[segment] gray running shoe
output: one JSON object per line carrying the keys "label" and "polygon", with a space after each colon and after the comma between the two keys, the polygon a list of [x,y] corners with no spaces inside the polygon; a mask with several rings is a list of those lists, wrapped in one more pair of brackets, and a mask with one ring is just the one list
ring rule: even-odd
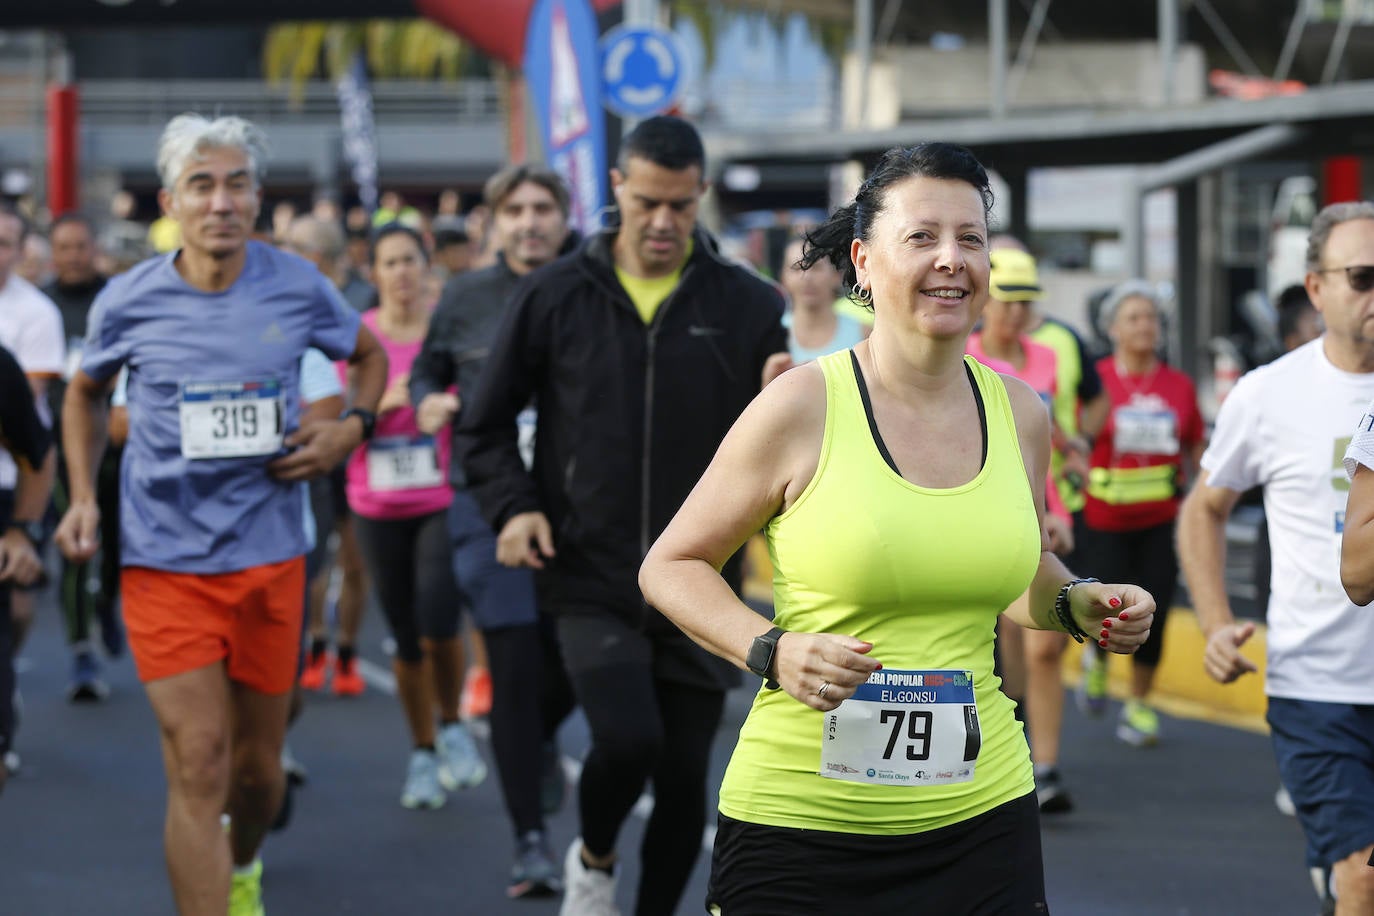
{"label": "gray running shoe", "polygon": [[409,809],[437,809],[443,806],[447,799],[439,779],[440,766],[436,752],[422,749],[414,749],[410,756],[407,775],[400,801],[403,806]]}
{"label": "gray running shoe", "polygon": [[515,862],[511,871],[511,879],[506,892],[509,898],[554,896],[562,891],[562,880],[558,866],[552,856],[545,834],[541,831],[531,831],[518,838]]}
{"label": "gray running shoe", "polygon": [[473,787],[481,783],[487,775],[487,767],[466,727],[460,722],[443,726],[437,735],[436,749],[440,764],[438,777],[444,788],[450,791]]}
{"label": "gray running shoe", "polygon": [[69,702],[76,703],[98,703],[103,701],[109,696],[109,688],[100,676],[100,666],[93,652],[87,647],[76,651],[72,658],[72,673],[66,695]]}

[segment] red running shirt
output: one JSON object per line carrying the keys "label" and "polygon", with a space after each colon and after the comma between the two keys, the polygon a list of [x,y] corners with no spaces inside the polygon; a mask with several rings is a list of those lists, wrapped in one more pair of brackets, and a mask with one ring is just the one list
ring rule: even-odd
{"label": "red running shirt", "polygon": [[[1086,522],[1090,528],[1108,531],[1138,530],[1171,522],[1177,515],[1182,493],[1183,456],[1204,438],[1204,428],[1193,383],[1187,375],[1162,363],[1143,375],[1119,375],[1115,359],[1109,356],[1098,361],[1097,367],[1111,405],[1108,418],[1093,448],[1088,492],[1084,509]],[[1177,483],[1164,498],[1138,498],[1159,495],[1149,481],[1168,476],[1150,474],[1144,469],[1173,467]],[[1107,502],[1102,496],[1111,490],[1117,494]],[[1124,486],[1114,487],[1111,482],[1126,482]],[[1133,489],[1132,482],[1145,484]]]}

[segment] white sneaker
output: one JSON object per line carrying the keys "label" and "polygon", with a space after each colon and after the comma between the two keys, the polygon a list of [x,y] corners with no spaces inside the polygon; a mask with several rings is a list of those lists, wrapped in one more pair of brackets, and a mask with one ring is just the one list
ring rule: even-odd
{"label": "white sneaker", "polygon": [[436,750],[440,763],[438,778],[445,789],[451,791],[473,787],[481,783],[487,775],[487,767],[466,727],[461,723],[453,723],[441,728],[436,739]]}
{"label": "white sneaker", "polygon": [[564,864],[564,895],[559,916],[620,916],[620,912],[615,903],[615,877],[600,870],[589,868],[582,861],[582,842],[579,837],[570,845]]}
{"label": "white sneaker", "polygon": [[415,749],[410,756],[407,775],[400,801],[403,806],[409,809],[438,809],[445,803],[446,797],[439,780],[439,771],[440,767],[436,753],[427,750]]}
{"label": "white sneaker", "polygon": [[1291,796],[1286,787],[1280,784],[1275,794],[1275,805],[1279,812],[1287,816],[1292,817],[1296,816],[1296,808]]}

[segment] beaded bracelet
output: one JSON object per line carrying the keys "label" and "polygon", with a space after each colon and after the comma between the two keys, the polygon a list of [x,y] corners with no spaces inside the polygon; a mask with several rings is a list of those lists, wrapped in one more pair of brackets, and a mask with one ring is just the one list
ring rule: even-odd
{"label": "beaded bracelet", "polygon": [[1070,580],[1061,587],[1056,598],[1054,606],[1054,613],[1062,628],[1080,644],[1084,643],[1087,632],[1080,627],[1072,615],[1069,604],[1069,595],[1072,588],[1078,585],[1088,583],[1099,583],[1100,579],[1090,577]]}

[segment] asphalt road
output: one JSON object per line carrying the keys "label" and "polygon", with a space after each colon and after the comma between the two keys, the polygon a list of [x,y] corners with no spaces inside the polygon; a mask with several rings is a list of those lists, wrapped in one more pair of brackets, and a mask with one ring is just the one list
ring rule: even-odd
{"label": "asphalt road", "polygon": [[[1063,754],[1065,775],[1077,801],[1076,811],[1044,821],[1043,834],[1049,901],[1056,916],[1317,914],[1318,908],[1303,863],[1303,840],[1295,821],[1278,814],[1271,801],[1278,780],[1267,737],[1205,723],[1165,718],[1165,740],[1154,750],[1131,749],[1112,740],[1112,720],[1086,720],[1069,706]],[[554,901],[507,901],[503,892],[512,846],[494,774],[437,812],[409,812],[397,804],[408,745],[397,702],[388,692],[379,615],[371,615],[361,644],[373,685],[358,699],[313,698],[289,740],[311,772],[288,831],[272,836],[265,849],[265,901],[272,916],[425,912],[452,914],[555,914]],[[154,721],[127,658],[108,666],[113,695],[100,706],[71,706],[62,698],[68,664],[50,594],[19,664],[25,714],[17,745],[24,767],[0,799],[0,916],[156,916],[173,913],[163,867],[161,838],[164,792]],[[732,694],[714,753],[717,782],[751,696],[743,689]],[[642,816],[636,816],[622,837],[621,906],[630,911]],[[576,717],[566,727],[561,741],[570,773],[586,744],[585,725]],[[559,853],[578,832],[571,802],[549,825]],[[679,913],[701,913],[706,865],[702,856]]]}

